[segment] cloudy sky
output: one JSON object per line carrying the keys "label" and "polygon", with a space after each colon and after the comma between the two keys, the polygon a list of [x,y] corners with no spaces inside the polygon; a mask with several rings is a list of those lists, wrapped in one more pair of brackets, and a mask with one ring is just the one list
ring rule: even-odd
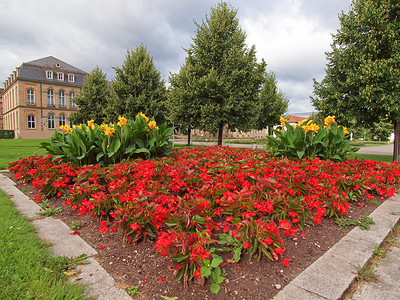
{"label": "cloudy sky", "polygon": [[[111,81],[114,77],[113,67],[121,67],[127,52],[143,43],[153,57],[156,67],[161,73],[164,80],[168,81],[169,73],[177,73],[186,56],[184,48],[188,48],[195,34],[196,27],[193,21],[200,23],[219,1],[212,0],[36,0],[0,0],[2,15],[0,19],[0,81],[4,82],[12,71],[23,63],[49,56],[53,56],[89,73],[98,65]],[[231,5],[238,10],[240,25],[247,34],[247,44],[256,46],[258,59],[262,58],[267,62],[269,71],[273,71],[276,75],[279,87],[290,101],[289,113],[294,114],[308,113],[314,110],[309,99],[313,89],[312,78],[323,79],[326,62],[325,51],[329,51],[332,40],[331,34],[339,28],[338,14],[342,11],[348,13],[352,0],[230,0]]]}

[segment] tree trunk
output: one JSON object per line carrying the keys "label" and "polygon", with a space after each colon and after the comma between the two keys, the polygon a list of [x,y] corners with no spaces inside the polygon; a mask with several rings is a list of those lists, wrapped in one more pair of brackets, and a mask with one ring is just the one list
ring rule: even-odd
{"label": "tree trunk", "polygon": [[188,138],[187,145],[190,146],[191,140],[191,129],[192,128],[188,127]]}
{"label": "tree trunk", "polygon": [[223,131],[223,127],[224,123],[223,125],[222,120],[219,124],[218,133],[218,146],[222,146],[222,141]]}
{"label": "tree trunk", "polygon": [[400,148],[399,150],[400,126],[400,121],[396,121],[398,120],[394,121],[394,144],[393,157],[393,161],[399,161],[399,156]]}

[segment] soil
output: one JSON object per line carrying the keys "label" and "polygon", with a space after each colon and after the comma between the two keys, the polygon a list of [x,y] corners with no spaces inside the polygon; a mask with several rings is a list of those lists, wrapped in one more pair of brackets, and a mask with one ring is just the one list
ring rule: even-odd
{"label": "soil", "polygon": [[[333,219],[325,218],[321,224],[305,227],[305,238],[299,235],[295,238],[285,238],[287,249],[283,257],[292,259],[288,267],[282,267],[282,258],[277,262],[268,261],[265,257],[259,260],[254,257],[250,262],[244,254],[239,263],[227,263],[223,268],[226,272],[226,280],[222,283],[220,292],[216,295],[209,291],[210,284],[207,280],[204,285],[192,281],[187,284],[174,281],[172,262],[166,257],[162,257],[153,251],[155,241],[149,240],[141,242],[136,245],[124,243],[121,235],[110,231],[102,234],[100,230],[100,221],[87,215],[82,217],[68,206],[63,206],[64,199],[58,198],[52,198],[50,202],[57,207],[63,207],[62,212],[52,217],[60,219],[70,227],[72,223],[83,225],[78,231],[81,237],[99,253],[94,256],[115,280],[116,286],[127,291],[132,287],[138,287],[139,294],[133,295],[132,299],[168,299],[165,297],[178,297],[174,299],[270,299],[299,274],[321,256],[353,228],[340,229]],[[371,213],[382,201],[378,198],[372,200],[360,199],[358,203],[365,203],[364,207],[352,204],[345,218],[358,219]],[[18,188],[33,199],[33,195],[38,194],[29,183],[23,183],[13,178],[12,174],[6,174],[16,182]],[[224,259],[232,259],[232,254],[225,254]]]}

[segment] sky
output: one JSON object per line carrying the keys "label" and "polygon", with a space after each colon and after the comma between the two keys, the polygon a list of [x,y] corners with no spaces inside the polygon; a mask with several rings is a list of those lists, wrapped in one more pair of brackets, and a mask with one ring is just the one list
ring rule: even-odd
{"label": "sky", "polygon": [[[2,15],[0,19],[0,81],[3,83],[13,71],[23,63],[49,56],[53,56],[89,73],[98,66],[107,74],[107,79],[113,80],[115,75],[114,67],[121,67],[129,50],[133,50],[142,44],[146,47],[162,77],[168,83],[169,73],[178,73],[185,60],[186,54],[185,49],[189,48],[196,31],[195,21],[200,24],[220,1],[212,0],[45,0],[0,0]],[[241,27],[247,34],[246,43],[250,46],[255,45],[258,60],[266,60],[268,71],[275,73],[279,88],[289,100],[288,114],[308,116],[314,109],[310,101],[313,89],[313,77],[319,81],[323,79],[327,62],[325,52],[331,50],[332,36],[340,27],[338,17],[341,12],[348,13],[352,0],[232,0],[228,2],[238,11],[237,16]]]}

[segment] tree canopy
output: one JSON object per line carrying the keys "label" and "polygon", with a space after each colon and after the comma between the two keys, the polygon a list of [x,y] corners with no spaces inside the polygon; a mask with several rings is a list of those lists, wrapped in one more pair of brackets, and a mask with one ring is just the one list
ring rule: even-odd
{"label": "tree canopy", "polygon": [[145,115],[154,117],[158,124],[165,122],[165,110],[166,90],[165,83],[161,78],[160,72],[156,69],[152,58],[148,52],[146,47],[142,45],[133,50],[128,51],[124,62],[121,68],[115,67],[116,74],[115,79],[112,84],[113,89],[116,95],[111,102],[107,110],[110,121],[115,121],[119,115],[134,119],[139,112],[143,112]]}
{"label": "tree canopy", "polygon": [[[248,48],[245,42],[246,38],[245,32],[240,28],[236,10],[226,3],[222,2],[212,9],[209,16],[199,24],[195,22],[197,29],[193,42],[186,51],[187,55],[184,66],[182,66],[178,75],[172,75],[170,79],[171,85],[171,94],[169,108],[177,123],[191,125],[213,133],[218,132],[218,144],[221,145],[223,128],[226,124],[232,129],[248,129],[254,111],[253,108],[257,101],[261,85],[264,79],[266,65],[265,61],[257,62],[255,46]],[[183,107],[190,107],[186,111]]]}
{"label": "tree canopy", "polygon": [[328,61],[325,78],[320,82],[314,81],[314,97],[311,98],[314,106],[325,115],[335,115],[340,122],[346,124],[356,119],[358,126],[372,127],[374,123],[389,122],[395,127],[395,143],[393,156],[395,161],[399,158],[400,112],[400,2],[396,0],[353,0],[352,7],[348,14],[342,12],[339,16],[341,27],[333,37],[332,51],[327,53]]}
{"label": "tree canopy", "polygon": [[85,79],[83,84],[81,93],[76,97],[73,100],[79,108],[79,110],[73,113],[69,119],[74,124],[86,123],[86,121],[93,119],[97,123],[102,123],[106,118],[105,108],[107,107],[110,97],[111,92],[106,78],[106,74],[97,66]]}
{"label": "tree canopy", "polygon": [[289,101],[285,97],[282,91],[278,90],[276,79],[274,73],[269,73],[265,75],[257,101],[253,108],[254,110],[253,115],[253,119],[250,125],[252,129],[256,129],[260,130],[274,125],[279,123],[280,117],[286,113],[288,107]]}

